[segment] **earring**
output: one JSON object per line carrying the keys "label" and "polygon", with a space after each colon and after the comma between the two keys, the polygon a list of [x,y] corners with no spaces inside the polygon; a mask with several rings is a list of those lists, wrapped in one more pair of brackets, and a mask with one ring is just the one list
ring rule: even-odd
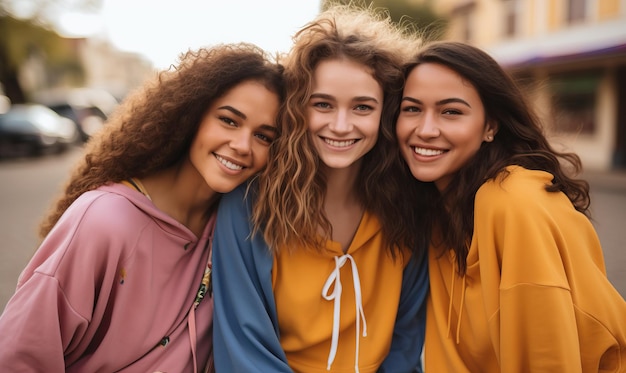
{"label": "earring", "polygon": [[492,141],[493,137],[490,135],[489,134],[486,138],[487,141]]}

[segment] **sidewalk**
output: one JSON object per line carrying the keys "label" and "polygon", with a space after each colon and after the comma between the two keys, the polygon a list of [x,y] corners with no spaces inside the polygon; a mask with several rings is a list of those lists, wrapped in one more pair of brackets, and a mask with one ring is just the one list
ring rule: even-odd
{"label": "sidewalk", "polygon": [[623,192],[626,193],[626,170],[599,171],[591,170],[586,170],[579,176],[589,182],[591,189],[599,189],[607,191]]}

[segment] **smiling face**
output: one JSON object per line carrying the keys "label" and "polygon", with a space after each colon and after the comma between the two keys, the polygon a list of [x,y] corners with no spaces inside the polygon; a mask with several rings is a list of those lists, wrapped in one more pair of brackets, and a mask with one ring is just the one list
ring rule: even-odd
{"label": "smiling face", "polygon": [[276,120],[279,104],[279,97],[257,81],[246,81],[234,87],[213,103],[205,114],[190,149],[190,161],[204,179],[211,190],[220,193],[229,192],[262,169],[268,161],[269,145],[277,136]]}
{"label": "smiling face", "polygon": [[380,85],[366,66],[346,59],[333,59],[320,62],[315,69],[311,96],[308,103],[307,118],[314,145],[322,161],[327,168],[335,169],[358,168],[362,157],[373,148],[377,141],[383,102],[383,92]]}
{"label": "smiling face", "polygon": [[477,91],[471,84],[454,71],[440,64],[432,63],[423,63],[414,68],[410,73],[405,84],[400,114],[397,123],[397,134],[402,154],[415,178],[421,181],[434,182],[440,191],[446,187],[452,178],[478,151],[483,141],[492,141],[495,134],[495,126],[486,123],[484,107]]}

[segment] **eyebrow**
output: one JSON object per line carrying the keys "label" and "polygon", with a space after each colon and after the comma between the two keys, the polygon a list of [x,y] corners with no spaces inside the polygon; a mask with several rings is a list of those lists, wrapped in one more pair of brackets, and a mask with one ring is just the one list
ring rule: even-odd
{"label": "eyebrow", "polygon": [[274,134],[279,134],[279,131],[277,127],[275,126],[270,125],[266,124],[262,124],[261,127],[262,129],[270,131],[276,133]]}
{"label": "eyebrow", "polygon": [[[218,107],[218,109],[227,110],[245,120],[247,117],[244,113],[228,105]],[[279,132],[277,127],[272,125],[266,124],[262,124],[260,127],[265,130],[268,130],[273,132],[277,134]]]}
{"label": "eyebrow", "polygon": [[[368,96],[358,96],[353,98],[354,101],[363,102],[372,101],[378,104],[378,100],[376,98]],[[318,98],[330,100],[334,100],[336,99],[332,96],[327,94],[321,93],[314,93],[309,97],[312,98]]]}
{"label": "eyebrow", "polygon": [[243,119],[247,119],[247,116],[242,112],[236,109],[231,106],[227,105],[223,106],[217,108],[220,109],[231,111],[234,114],[238,116]]}
{"label": "eyebrow", "polygon": [[[447,98],[449,99],[444,99],[436,102],[436,105],[439,106],[451,103],[459,103],[465,105],[470,108],[472,108],[470,104],[464,100],[459,98]],[[404,97],[403,96],[402,101],[407,101],[412,102],[418,104],[423,104],[423,102],[417,99],[410,97]]]}

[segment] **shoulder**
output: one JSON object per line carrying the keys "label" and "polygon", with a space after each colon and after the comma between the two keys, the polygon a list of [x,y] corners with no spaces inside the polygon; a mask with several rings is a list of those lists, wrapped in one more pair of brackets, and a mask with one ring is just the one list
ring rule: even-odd
{"label": "shoulder", "polygon": [[257,188],[255,183],[245,183],[240,185],[232,191],[223,195],[220,201],[220,208],[228,208],[226,209],[235,208],[250,208],[255,198]]}
{"label": "shoulder", "polygon": [[[100,247],[106,247],[110,250],[119,249],[128,246],[127,242],[133,242],[155,221],[147,208],[134,201],[126,196],[115,192],[115,188],[127,188],[120,185],[103,187],[85,193],[78,197],[63,214],[46,239],[51,240],[57,244],[62,245],[58,240],[67,240],[67,245],[74,247],[87,245],[91,248]],[[146,205],[150,202],[146,199]]]}
{"label": "shoulder", "polygon": [[100,189],[96,189],[83,194],[72,203],[43,241],[25,271],[26,275],[19,281],[24,282],[34,270],[54,276],[66,277],[75,272],[85,273],[89,272],[98,273],[106,270],[107,264],[120,258],[128,256],[128,252],[133,249],[141,232],[150,219],[141,217],[146,215],[141,213],[128,199],[121,195]]}
{"label": "shoulder", "polygon": [[106,228],[127,230],[129,227],[135,227],[147,214],[137,207],[130,199],[125,196],[106,189],[97,189],[85,193],[78,198],[68,209],[63,216],[61,220],[68,220],[83,228],[88,227],[94,228],[95,232],[106,230]]}
{"label": "shoulder", "polygon": [[216,221],[216,229],[218,230],[225,224],[230,225],[234,223],[241,228],[246,227],[246,230],[250,228],[252,223],[250,217],[256,189],[253,184],[249,186],[249,183],[244,183],[230,192],[223,195],[219,203]]}
{"label": "shoulder", "polygon": [[545,188],[552,183],[553,175],[545,171],[533,170],[529,170],[519,166],[509,166],[495,178],[484,183],[479,189],[476,194],[476,206],[526,207],[543,203],[553,193],[547,192]]}

